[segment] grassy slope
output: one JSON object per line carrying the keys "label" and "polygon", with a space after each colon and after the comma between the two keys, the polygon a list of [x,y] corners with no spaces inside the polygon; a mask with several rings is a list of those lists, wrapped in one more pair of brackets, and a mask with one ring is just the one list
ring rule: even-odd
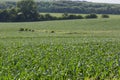
{"label": "grassy slope", "polygon": [[[1,70],[0,75],[0,79],[39,79],[39,78],[43,79],[47,79],[51,80],[56,79],[65,80],[70,79],[74,80],[79,79],[95,79],[99,78],[104,79],[119,79],[120,72],[118,61],[119,61],[120,43],[120,15],[115,15],[117,16],[111,16],[111,18],[107,19],[91,19],[85,20],[87,19],[79,20],[70,20],[64,21],[66,20],[56,21],[35,22],[13,23],[0,23],[0,63],[1,61],[0,68]],[[17,31],[21,28],[35,29],[35,32],[28,32],[30,31],[21,32]],[[55,31],[55,33],[51,33],[51,31]]]}
{"label": "grassy slope", "polygon": [[[49,13],[49,14],[53,16],[60,17],[64,14],[62,13]],[[82,15],[83,17],[89,14],[76,14],[77,15]],[[48,14],[48,13],[44,13],[40,12],[40,14],[44,14],[42,15]],[[70,14],[74,14],[76,13],[68,13]],[[100,15],[97,16],[100,17]]]}
{"label": "grassy slope", "polygon": [[[6,33],[8,36],[9,34],[7,34],[7,33],[11,32],[11,33],[17,33],[13,35],[10,35],[10,36],[18,36],[22,34],[18,32],[19,28],[28,28],[29,29],[30,28],[30,29],[33,29],[37,31],[35,33],[32,33],[32,36],[33,34],[38,34],[40,32],[41,33],[41,32],[45,34],[49,34],[44,31],[51,31],[51,30],[54,30],[56,32],[56,34],[61,35],[65,33],[68,33],[68,32],[77,32],[78,33],[86,32],[89,33],[90,32],[92,33],[93,31],[97,32],[97,31],[100,32],[101,31],[100,35],[103,35],[101,34],[103,30],[107,34],[107,32],[110,32],[111,31],[112,32],[112,31],[119,32],[119,25],[120,25],[119,23],[119,18],[120,16],[119,15],[115,15],[113,16],[111,15],[111,18],[108,19],[102,19],[102,18],[99,18],[99,19],[88,19],[87,21],[86,19],[82,19],[82,20],[67,20],[67,21],[63,20],[60,21],[58,20],[58,21],[46,21],[45,22],[43,21],[43,22],[31,22],[31,23],[26,23],[25,21],[24,23],[0,23],[0,32],[4,32],[2,33],[1,36],[3,33]],[[27,34],[31,34],[31,33],[28,32],[26,32]],[[19,35],[16,35],[16,34],[19,34]],[[6,31],[8,32],[6,33]],[[116,36],[118,36],[117,34]],[[33,26],[35,26],[33,27]],[[83,31],[81,32],[81,31]],[[59,34],[59,33],[61,33]],[[108,34],[109,35],[109,33]],[[111,34],[112,34],[112,33]],[[96,35],[96,34],[95,34]],[[103,34],[104,35],[104,34]],[[35,36],[36,36],[36,35]],[[111,36],[111,35],[110,36]]]}

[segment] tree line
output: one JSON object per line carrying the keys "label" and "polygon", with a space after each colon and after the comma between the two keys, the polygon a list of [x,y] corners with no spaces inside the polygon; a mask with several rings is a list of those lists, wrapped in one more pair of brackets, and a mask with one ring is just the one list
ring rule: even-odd
{"label": "tree line", "polygon": [[[56,13],[54,12],[59,13],[65,13],[63,12],[70,13],[81,13],[88,14],[92,13],[101,14],[120,14],[120,5],[118,4],[109,4],[99,3],[95,3],[80,1],[52,1],[46,2],[48,1],[44,2],[46,1],[39,1],[41,2],[36,2],[36,5],[39,7],[37,8],[39,12],[51,12]],[[3,2],[5,3],[0,3],[0,9],[7,9],[12,7],[16,7],[17,5],[17,3],[15,2]]]}
{"label": "tree line", "polygon": [[[63,13],[64,14],[60,17],[51,16],[50,14],[44,14],[46,15],[39,14],[38,7],[37,8],[37,3],[32,0],[22,0],[16,4],[16,7],[8,8],[9,9],[0,10],[0,22],[23,22],[28,21],[26,22],[31,21],[39,21],[54,20],[60,20],[75,19],[81,19],[88,18],[86,19],[91,18],[97,18],[97,15],[95,14],[91,14],[87,15],[84,17],[81,15],[77,15],[73,14]],[[102,15],[103,18],[107,18],[110,16],[106,15]]]}
{"label": "tree line", "polygon": [[116,4],[111,4],[97,3],[86,2],[80,1],[55,1],[53,2],[40,2],[36,4],[38,4],[38,8],[40,12],[54,12],[61,13],[65,12],[70,13],[79,13],[88,14],[92,13],[101,14],[120,14],[120,5]]}

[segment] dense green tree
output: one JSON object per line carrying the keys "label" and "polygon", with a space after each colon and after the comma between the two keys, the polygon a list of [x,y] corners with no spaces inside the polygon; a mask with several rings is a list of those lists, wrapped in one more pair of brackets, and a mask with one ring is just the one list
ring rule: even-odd
{"label": "dense green tree", "polygon": [[10,9],[8,10],[9,18],[8,16],[9,21],[16,21],[17,13],[17,9],[15,8]]}
{"label": "dense green tree", "polygon": [[20,18],[24,18],[25,21],[33,21],[38,20],[38,18],[39,14],[37,10],[37,6],[35,2],[32,0],[21,0],[21,1],[17,3],[17,6],[19,10],[18,17]]}
{"label": "dense green tree", "polygon": [[61,18],[68,19],[69,14],[67,13],[63,13],[62,16],[63,17]]}
{"label": "dense green tree", "polygon": [[92,13],[92,14],[87,15],[84,17],[88,19],[91,18],[89,19],[93,18],[97,18],[98,16],[96,14]]}
{"label": "dense green tree", "polygon": [[17,20],[16,19],[17,14],[17,10],[14,8],[10,9],[8,9],[2,10],[0,12],[0,21],[3,22],[9,22]]}
{"label": "dense green tree", "polygon": [[46,20],[52,20],[53,17],[49,14],[45,14],[44,17]]}
{"label": "dense green tree", "polygon": [[105,14],[101,14],[103,15],[100,17],[105,18],[109,18],[109,15]]}
{"label": "dense green tree", "polygon": [[0,21],[4,22],[5,21],[9,21],[9,14],[8,10],[2,10],[4,11],[0,11]]}
{"label": "dense green tree", "polygon": [[81,15],[78,15],[77,17],[78,19],[82,19],[85,18]]}

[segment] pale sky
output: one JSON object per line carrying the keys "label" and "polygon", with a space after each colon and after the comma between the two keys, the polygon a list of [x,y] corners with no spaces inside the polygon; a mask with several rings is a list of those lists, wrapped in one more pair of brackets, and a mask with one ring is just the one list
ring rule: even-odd
{"label": "pale sky", "polygon": [[115,3],[120,4],[120,0],[85,0],[88,1],[95,2],[108,3]]}

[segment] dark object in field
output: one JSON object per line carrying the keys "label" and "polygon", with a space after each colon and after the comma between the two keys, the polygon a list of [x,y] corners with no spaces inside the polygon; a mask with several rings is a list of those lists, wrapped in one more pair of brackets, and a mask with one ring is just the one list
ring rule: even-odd
{"label": "dark object in field", "polygon": [[55,33],[55,31],[51,31],[51,33]]}
{"label": "dark object in field", "polygon": [[69,34],[80,34],[76,32],[69,32],[71,33],[66,33]]}
{"label": "dark object in field", "polygon": [[31,30],[33,32],[36,30]]}
{"label": "dark object in field", "polygon": [[30,28],[29,31],[32,31]]}
{"label": "dark object in field", "polygon": [[20,28],[19,31],[27,31],[34,32],[36,30],[29,29],[25,28],[27,29],[23,28]]}
{"label": "dark object in field", "polygon": [[19,31],[24,31],[24,28],[20,28]]}
{"label": "dark object in field", "polygon": [[92,13],[93,14],[86,15],[85,18],[88,19],[97,18],[98,16],[96,14]]}
{"label": "dark object in field", "polygon": [[105,18],[109,18],[109,15],[105,14],[101,14],[103,15],[100,17]]}
{"label": "dark object in field", "polygon": [[28,31],[27,27],[25,30],[26,31]]}

